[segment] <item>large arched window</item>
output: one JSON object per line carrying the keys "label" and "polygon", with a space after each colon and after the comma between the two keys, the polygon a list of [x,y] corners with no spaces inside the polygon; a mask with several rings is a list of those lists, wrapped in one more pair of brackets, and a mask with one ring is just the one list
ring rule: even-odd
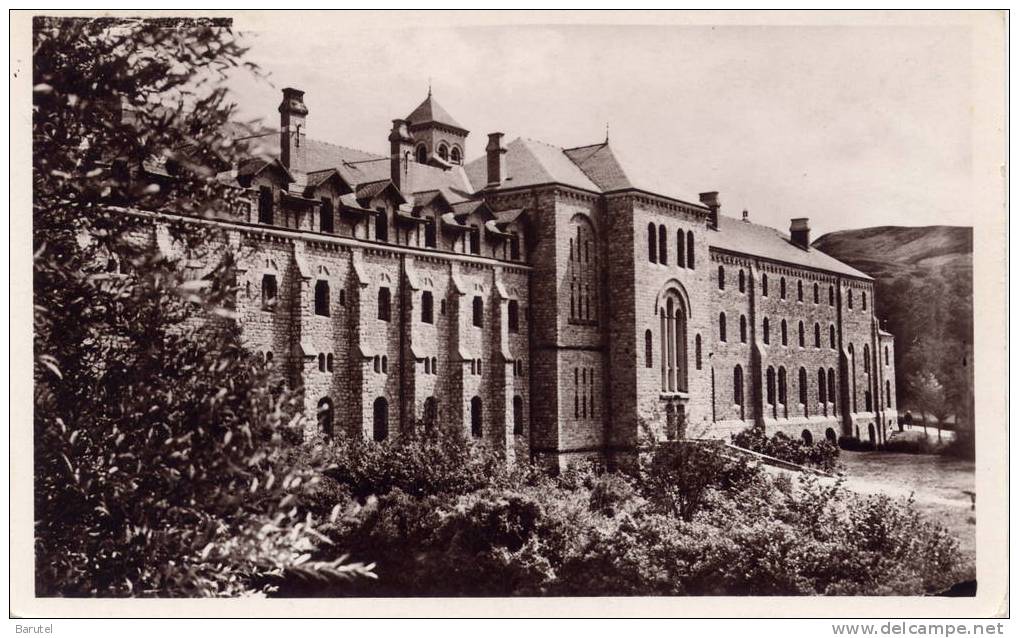
{"label": "large arched window", "polygon": [[524,420],[523,399],[518,395],[513,398],[513,431],[514,435],[522,435],[524,432]]}
{"label": "large arched window", "polygon": [[320,430],[327,438],[333,436],[333,405],[331,400],[328,397],[320,399],[318,403],[317,417]]}
{"label": "large arched window", "polygon": [[659,245],[658,258],[660,264],[667,265],[668,263],[668,240],[666,227],[663,225],[659,225]]}
{"label": "large arched window", "polygon": [[651,263],[657,263],[657,230],[655,224],[649,223],[647,228],[648,258]]}
{"label": "large arched window", "polygon": [[448,161],[449,157],[449,150],[447,144],[440,144],[438,148],[438,156],[444,161]]}
{"label": "large arched window", "polygon": [[378,397],[373,404],[373,439],[376,441],[384,441],[388,436],[389,421],[388,408],[388,401],[383,397]]}
{"label": "large arched window", "polygon": [[718,327],[719,341],[726,342],[727,338],[727,333],[726,317],[724,312],[719,314]]}
{"label": "large arched window", "polygon": [[473,297],[472,314],[472,322],[475,327],[483,327],[484,315],[484,306],[482,298],[478,296]]}
{"label": "large arched window", "polygon": [[677,232],[677,258],[676,262],[679,267],[682,268],[686,267],[685,233],[681,228]]}
{"label": "large arched window", "polygon": [[687,317],[686,306],[677,292],[671,291],[665,296],[660,309],[660,329],[662,386],[662,391],[675,392],[686,392],[688,375],[687,366]]}
{"label": "large arched window", "polygon": [[686,252],[687,262],[687,268],[693,269],[695,268],[694,235],[692,231],[687,231],[687,248]]}
{"label": "large arched window", "polygon": [[645,368],[653,368],[653,338],[651,330],[646,330],[645,335]]}
{"label": "large arched window", "polygon": [[459,165],[462,164],[462,154],[461,150],[457,147],[453,147],[450,152],[450,159],[451,163]]}
{"label": "large arched window", "polygon": [[377,315],[379,320],[390,322],[391,316],[391,307],[390,309],[391,294],[388,287],[380,287],[378,291],[378,302]]}
{"label": "large arched window", "polygon": [[332,200],[326,196],[321,199],[320,216],[320,230],[326,233],[330,233],[334,232],[334,209]]}
{"label": "large arched window", "polygon": [[433,296],[432,292],[427,290],[422,292],[421,305],[421,321],[427,324],[431,324],[434,322],[433,301]]}
{"label": "large arched window", "polygon": [[321,316],[330,316],[330,293],[328,281],[323,280],[317,280],[315,287],[315,293],[314,306],[315,314]]}
{"label": "large arched window", "polygon": [[741,343],[747,343],[748,338],[747,329],[747,321],[745,315],[740,315],[740,324],[739,328],[740,332],[740,339]]}
{"label": "large arched window", "polygon": [[[596,234],[590,219],[584,215],[578,214],[571,219],[571,227],[573,236],[567,275],[571,289],[571,306],[570,321],[576,323],[597,324],[599,316],[598,291],[599,285]],[[656,242],[657,231],[652,223],[649,227],[649,250],[653,250],[651,244]],[[648,256],[653,262],[655,256],[653,252]]]}
{"label": "large arched window", "polygon": [[422,164],[426,164],[428,159],[426,146],[423,143],[417,146],[415,153],[415,158],[418,163]]}
{"label": "large arched window", "polygon": [[481,397],[476,396],[471,399],[470,406],[471,428],[471,433],[474,438],[481,438],[483,435],[483,409]]}
{"label": "large arched window", "polygon": [[725,286],[725,274],[724,267],[720,265],[718,268],[718,278],[717,276],[719,290],[724,290]]}

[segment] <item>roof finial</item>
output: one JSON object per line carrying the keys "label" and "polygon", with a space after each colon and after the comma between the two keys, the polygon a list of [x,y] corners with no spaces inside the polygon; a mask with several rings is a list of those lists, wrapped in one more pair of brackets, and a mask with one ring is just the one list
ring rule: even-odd
{"label": "roof finial", "polygon": [[606,133],[605,138],[605,144],[607,145],[609,142],[609,123],[608,121],[606,122],[605,133]]}
{"label": "roof finial", "polygon": [[432,80],[430,76],[429,75],[428,82],[428,97],[430,98],[432,95]]}

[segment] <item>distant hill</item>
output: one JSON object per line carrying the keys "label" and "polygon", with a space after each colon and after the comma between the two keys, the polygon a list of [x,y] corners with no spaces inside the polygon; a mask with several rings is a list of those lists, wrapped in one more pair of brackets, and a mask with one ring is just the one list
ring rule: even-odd
{"label": "distant hill", "polygon": [[909,382],[912,375],[925,371],[933,372],[946,389],[947,400],[961,409],[972,392],[973,268],[973,228],[948,226],[906,227],[883,226],[829,233],[813,241],[813,246],[875,278],[877,303],[875,309],[882,326],[896,337],[898,401],[903,408],[922,409],[913,398]]}

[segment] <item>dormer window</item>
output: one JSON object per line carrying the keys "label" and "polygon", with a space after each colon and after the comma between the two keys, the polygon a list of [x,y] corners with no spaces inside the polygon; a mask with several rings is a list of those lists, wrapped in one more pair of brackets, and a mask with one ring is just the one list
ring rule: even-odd
{"label": "dormer window", "polygon": [[446,144],[440,144],[438,148],[438,156],[444,161],[449,161],[449,150]]}
{"label": "dormer window", "polygon": [[415,154],[415,158],[418,163],[423,164],[427,163],[427,149],[425,145],[422,144],[416,147]]}
{"label": "dormer window", "polygon": [[450,153],[450,159],[452,163],[458,165],[462,164],[462,154],[459,148],[453,147]]}

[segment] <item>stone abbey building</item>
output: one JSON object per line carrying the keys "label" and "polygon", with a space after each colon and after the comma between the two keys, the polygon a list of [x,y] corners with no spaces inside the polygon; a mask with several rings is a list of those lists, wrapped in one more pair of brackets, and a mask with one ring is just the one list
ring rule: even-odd
{"label": "stone abbey building", "polygon": [[245,144],[266,146],[223,177],[250,193],[250,204],[213,223],[226,229],[240,262],[238,310],[245,340],[291,387],[302,388],[307,408],[328,436],[385,439],[418,427],[453,427],[502,451],[508,459],[531,458],[556,465],[579,457],[608,457],[633,450],[645,423],[661,438],[718,438],[754,424],[810,439],[851,435],[881,443],[895,416],[894,341],[875,319],[873,279],[811,246],[808,219],[792,219],[789,235],[722,213],[718,193],[705,192],[693,203],[644,189],[618,161],[608,142],[566,149],[523,138],[508,142],[502,133],[489,133],[484,157],[466,162],[467,131],[430,96],[405,118],[392,121],[388,155],[377,155],[318,141],[308,135],[313,124],[301,90],[284,89],[278,130],[245,135]]}

